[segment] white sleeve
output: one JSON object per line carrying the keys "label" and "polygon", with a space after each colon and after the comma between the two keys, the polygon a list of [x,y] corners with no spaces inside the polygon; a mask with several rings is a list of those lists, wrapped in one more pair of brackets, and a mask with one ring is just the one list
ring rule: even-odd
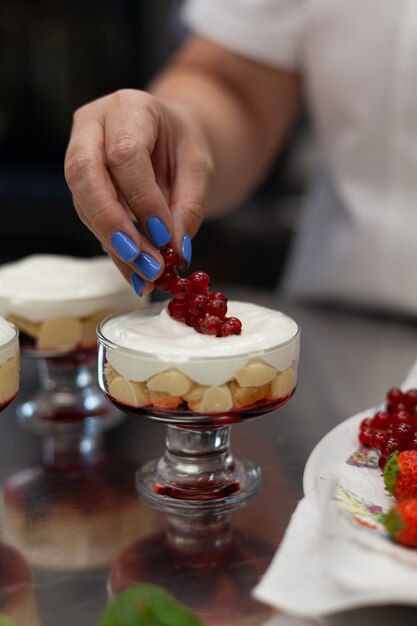
{"label": "white sleeve", "polygon": [[283,69],[292,70],[299,69],[301,62],[301,44],[305,19],[305,0],[186,0],[182,13],[185,22],[193,32],[213,41],[218,44],[252,60]]}

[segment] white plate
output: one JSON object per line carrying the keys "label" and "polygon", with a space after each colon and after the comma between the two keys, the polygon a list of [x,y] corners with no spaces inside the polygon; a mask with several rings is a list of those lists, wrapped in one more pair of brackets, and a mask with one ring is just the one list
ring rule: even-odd
{"label": "white plate", "polygon": [[377,411],[379,407],[374,407],[353,416],[340,423],[330,431],[320,440],[311,453],[307,461],[303,475],[303,486],[304,494],[307,495],[315,486],[322,477],[335,475],[339,466],[347,459],[358,446],[358,433],[360,421],[365,417],[371,416]]}

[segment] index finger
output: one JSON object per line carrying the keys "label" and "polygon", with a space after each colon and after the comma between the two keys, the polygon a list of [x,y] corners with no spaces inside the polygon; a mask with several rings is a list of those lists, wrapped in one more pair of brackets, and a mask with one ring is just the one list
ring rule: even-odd
{"label": "index finger", "polygon": [[[106,165],[104,153],[104,133],[103,126],[97,118],[86,114],[80,121],[76,117],[65,160],[65,173],[68,184],[87,225],[107,249],[114,249],[121,260],[130,265],[132,269],[141,273],[146,280],[156,280],[163,265],[163,257],[148,240],[138,232],[118,198],[118,194]],[[135,265],[140,258],[147,263],[139,263],[139,268]]]}

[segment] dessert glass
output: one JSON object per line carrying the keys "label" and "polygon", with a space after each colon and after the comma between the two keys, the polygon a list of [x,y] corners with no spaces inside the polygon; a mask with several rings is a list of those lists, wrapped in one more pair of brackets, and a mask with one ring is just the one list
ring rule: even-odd
{"label": "dessert glass", "polygon": [[[178,353],[159,353],[130,348],[110,338],[110,327],[117,330],[118,325],[151,323],[165,306],[160,304],[140,310],[107,318],[98,326],[99,350],[99,383],[106,397],[125,413],[166,423],[165,452],[162,457],[145,463],[137,472],[137,488],[144,501],[168,513],[183,514],[213,511],[217,514],[245,506],[255,499],[260,486],[260,469],[249,460],[236,458],[230,450],[230,433],[232,425],[277,409],[288,401],[295,389],[299,356],[299,328],[289,317],[292,330],[285,340],[272,340],[267,347],[228,356],[192,357],[185,359]],[[212,341],[223,342],[232,338],[208,338]]]}
{"label": "dessert glass", "polygon": [[0,347],[0,411],[7,407],[12,401],[18,393],[19,387],[20,356],[19,343],[19,331],[15,325],[1,318],[0,319],[1,322],[9,331],[7,336],[10,337]]}
{"label": "dessert glass", "polygon": [[[29,567],[23,557],[12,547],[0,541],[0,615],[13,620],[17,625],[28,626],[38,624],[35,600],[34,596],[32,575]],[[19,389],[19,330],[11,323],[0,317],[0,324],[7,333],[7,339],[0,347],[0,412],[10,404],[17,394]]]}
{"label": "dessert glass", "polygon": [[65,452],[71,458],[101,448],[102,432],[123,420],[123,415],[107,402],[100,391],[97,381],[97,348],[96,327],[99,321],[111,313],[137,303],[137,297],[107,257],[98,257],[87,259],[55,255],[32,255],[14,263],[6,264],[0,267],[0,313],[19,328],[21,350],[28,363],[35,362],[38,375],[38,388],[32,396],[17,407],[18,418],[24,427],[45,437],[45,461],[52,462],[57,453],[62,461]]}

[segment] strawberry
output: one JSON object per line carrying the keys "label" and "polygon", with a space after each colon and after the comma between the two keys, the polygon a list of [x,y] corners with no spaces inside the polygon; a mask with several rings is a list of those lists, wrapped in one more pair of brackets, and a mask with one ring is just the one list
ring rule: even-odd
{"label": "strawberry", "polygon": [[408,547],[417,548],[417,498],[409,498],[398,503],[389,510],[384,521],[385,528],[390,536],[395,542]]}
{"label": "strawberry", "polygon": [[406,450],[401,452],[397,451],[390,455],[384,467],[384,480],[387,491],[391,494],[399,501],[411,498],[417,498],[417,450]]}

